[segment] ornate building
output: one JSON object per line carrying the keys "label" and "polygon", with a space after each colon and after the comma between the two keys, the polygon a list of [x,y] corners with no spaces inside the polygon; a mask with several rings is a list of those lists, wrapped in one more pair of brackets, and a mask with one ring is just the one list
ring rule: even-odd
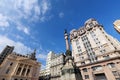
{"label": "ornate building", "polygon": [[83,80],[120,80],[120,42],[105,32],[102,25],[101,25],[94,19],[90,19],[86,21],[83,27],[81,27],[77,30],[73,29],[70,33],[70,40],[72,47],[72,56],[74,57],[74,61],[79,68],[81,72]]}
{"label": "ornate building", "polygon": [[[3,53],[4,51],[8,50],[6,53],[7,54],[5,58],[4,59],[4,60],[0,66],[0,80],[38,80],[40,67],[41,65],[40,63],[36,61],[35,54],[36,54],[35,51],[28,56],[23,55],[19,54],[17,54],[14,52],[9,51],[8,48],[6,48],[6,50],[4,48]],[[12,52],[8,54],[7,52]]]}

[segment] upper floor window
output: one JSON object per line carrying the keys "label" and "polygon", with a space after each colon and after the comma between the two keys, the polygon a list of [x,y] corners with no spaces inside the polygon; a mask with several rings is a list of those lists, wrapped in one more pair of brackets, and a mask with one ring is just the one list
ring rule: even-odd
{"label": "upper floor window", "polygon": [[85,62],[81,62],[82,65],[86,63]]}
{"label": "upper floor window", "polygon": [[112,71],[112,72],[114,76],[118,76],[119,73],[116,71]]}
{"label": "upper floor window", "polygon": [[114,68],[115,67],[115,63],[109,63],[107,64],[109,68]]}
{"label": "upper floor window", "polygon": [[85,79],[89,79],[89,75],[85,75]]}
{"label": "upper floor window", "polygon": [[102,70],[102,66],[98,65],[100,66],[96,66],[92,67],[93,71],[97,71]]}
{"label": "upper floor window", "polygon": [[109,55],[107,55],[102,57],[106,58],[104,59],[109,59]]}
{"label": "upper floor window", "polygon": [[85,68],[84,67],[83,72],[87,72],[87,68]]}
{"label": "upper floor window", "polygon": [[11,67],[13,64],[13,62],[11,62],[10,65]]}
{"label": "upper floor window", "polygon": [[77,38],[76,43],[76,45],[79,45],[79,40]]}
{"label": "upper floor window", "polygon": [[6,74],[8,74],[10,70],[11,69],[7,69]]}

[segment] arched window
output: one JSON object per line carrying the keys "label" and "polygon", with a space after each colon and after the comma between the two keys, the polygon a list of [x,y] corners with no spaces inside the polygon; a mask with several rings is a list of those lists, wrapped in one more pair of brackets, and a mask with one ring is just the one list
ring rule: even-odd
{"label": "arched window", "polygon": [[24,75],[26,70],[26,68],[24,68],[22,72],[22,75]]}
{"label": "arched window", "polygon": [[21,70],[21,67],[19,67],[17,71],[16,75],[19,75]]}

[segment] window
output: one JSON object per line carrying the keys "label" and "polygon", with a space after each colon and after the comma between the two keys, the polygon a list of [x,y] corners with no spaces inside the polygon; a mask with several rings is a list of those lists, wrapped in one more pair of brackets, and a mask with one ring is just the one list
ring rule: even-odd
{"label": "window", "polygon": [[83,72],[87,72],[87,68],[85,68],[84,67]]}
{"label": "window", "polygon": [[21,70],[21,67],[19,67],[17,71],[16,75],[19,75]]}
{"label": "window", "polygon": [[7,69],[6,74],[8,74],[10,70],[11,69]]}
{"label": "window", "polygon": [[100,66],[96,66],[92,67],[93,71],[97,71],[102,70],[102,66],[98,65]]}
{"label": "window", "polygon": [[109,68],[114,68],[115,66],[115,64],[114,63],[110,63],[108,64],[107,64]]}
{"label": "window", "polygon": [[30,72],[30,68],[29,70],[28,68],[26,76],[28,76]]}
{"label": "window", "polygon": [[26,68],[24,68],[22,72],[22,75],[24,75],[26,70]]}
{"label": "window", "polygon": [[89,79],[89,75],[85,75],[85,79]]}
{"label": "window", "polygon": [[14,64],[11,62],[10,65],[11,66]]}
{"label": "window", "polygon": [[118,76],[118,75],[117,71],[112,71],[112,72],[114,76]]}
{"label": "window", "polygon": [[102,57],[106,58],[104,59],[109,59],[109,55],[107,55]]}
{"label": "window", "polygon": [[120,80],[120,78],[116,78],[116,80]]}
{"label": "window", "polygon": [[79,44],[79,40],[77,39],[76,41],[76,45],[78,45]]}
{"label": "window", "polygon": [[80,46],[77,46],[77,49],[80,49]]}
{"label": "window", "polygon": [[82,65],[86,63],[85,62],[81,62]]}

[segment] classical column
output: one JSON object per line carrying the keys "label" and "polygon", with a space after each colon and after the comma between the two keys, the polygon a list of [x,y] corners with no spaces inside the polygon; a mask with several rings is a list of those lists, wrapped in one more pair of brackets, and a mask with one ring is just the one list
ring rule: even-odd
{"label": "classical column", "polygon": [[25,65],[22,65],[22,70],[21,68],[20,77],[22,73]]}
{"label": "classical column", "polygon": [[24,75],[25,77],[29,68],[28,64]]}
{"label": "classical column", "polygon": [[20,65],[21,64],[17,64],[16,67],[16,71],[15,69],[14,74],[15,76],[17,72]]}

